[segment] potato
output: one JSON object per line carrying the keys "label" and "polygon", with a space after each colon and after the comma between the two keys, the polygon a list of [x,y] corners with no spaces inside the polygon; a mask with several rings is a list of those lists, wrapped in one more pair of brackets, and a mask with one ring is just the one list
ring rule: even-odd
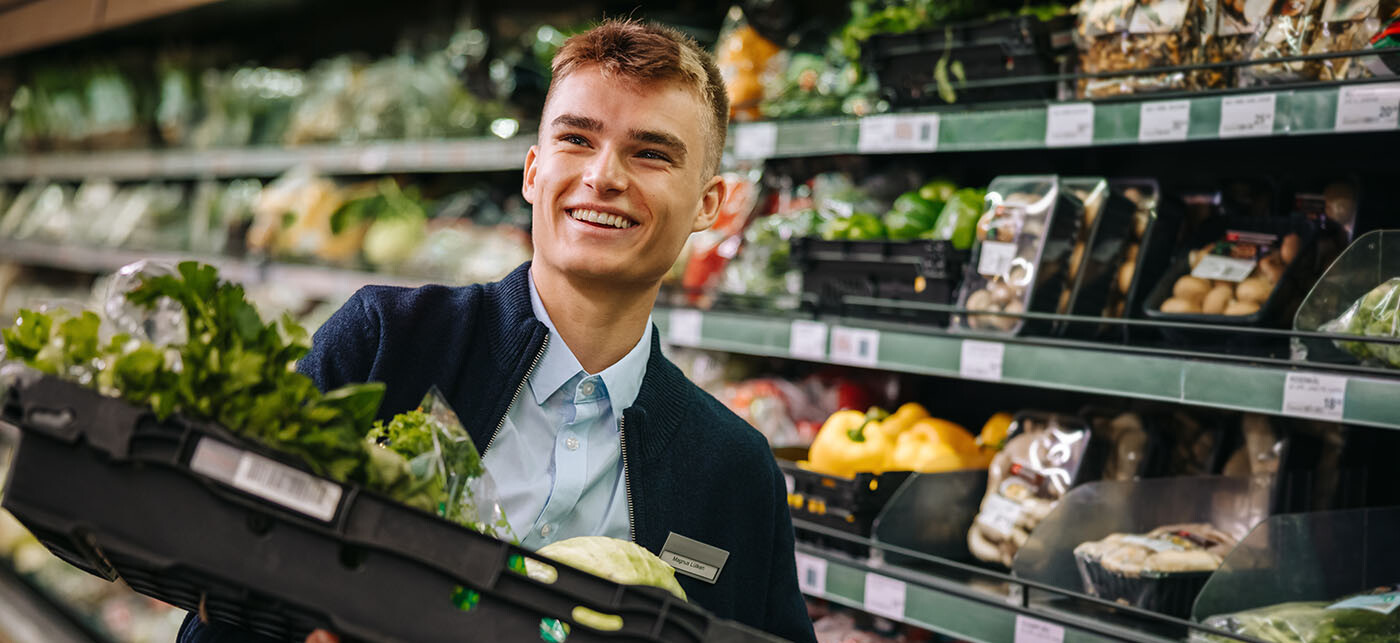
{"label": "potato", "polygon": [[1257,269],[1257,276],[1264,278],[1271,284],[1277,283],[1282,277],[1285,267],[1285,265],[1278,254],[1270,253],[1260,260]]}
{"label": "potato", "polygon": [[1232,300],[1226,307],[1224,311],[1224,315],[1239,316],[1252,314],[1258,311],[1260,307],[1258,303],[1250,301],[1244,301]]}
{"label": "potato", "polygon": [[1192,250],[1189,254],[1189,265],[1194,270],[1206,254],[1204,250]]}
{"label": "potato", "polygon": [[1222,314],[1233,296],[1233,288],[1228,285],[1217,285],[1212,288],[1204,298],[1201,307],[1202,312],[1206,314]]}
{"label": "potato", "polygon": [[1173,297],[1191,301],[1199,306],[1200,303],[1212,287],[1209,281],[1188,275],[1178,278],[1173,287]]}
{"label": "potato", "polygon": [[1120,292],[1126,294],[1130,289],[1135,272],[1135,264],[1132,262],[1124,262],[1120,267],[1117,274],[1117,284]]}
{"label": "potato", "polygon": [[1300,242],[1299,236],[1295,233],[1289,233],[1282,241],[1279,249],[1280,257],[1284,266],[1290,265],[1296,257],[1299,250]]}
{"label": "potato", "polygon": [[1161,312],[1173,314],[1197,314],[1201,313],[1201,306],[1195,301],[1173,297],[1164,301],[1160,307]]}
{"label": "potato", "polygon": [[993,295],[986,289],[979,289],[969,296],[966,303],[966,307],[970,310],[989,310],[994,306],[993,299]]}
{"label": "potato", "polygon": [[1140,245],[1136,243],[1128,245],[1126,252],[1124,261],[1129,262],[1135,262],[1138,256],[1140,249]]}
{"label": "potato", "polygon": [[1069,260],[1068,273],[1068,279],[1072,281],[1075,279],[1078,272],[1083,261],[1086,244],[1082,241],[1075,244]]}
{"label": "potato", "polygon": [[1235,299],[1241,302],[1253,302],[1258,304],[1267,300],[1274,288],[1273,284],[1261,277],[1252,277],[1239,283],[1235,290]]}

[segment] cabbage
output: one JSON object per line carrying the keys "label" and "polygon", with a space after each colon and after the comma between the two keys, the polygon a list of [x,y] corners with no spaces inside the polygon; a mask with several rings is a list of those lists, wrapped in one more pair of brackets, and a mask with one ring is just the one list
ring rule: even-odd
{"label": "cabbage", "polygon": [[[632,542],[601,536],[574,537],[547,545],[536,552],[540,555],[622,584],[645,585],[666,589],[684,601],[687,597],[676,579],[674,569],[644,548]],[[526,558],[526,575],[541,582],[552,583],[557,577],[557,572],[548,566]]]}

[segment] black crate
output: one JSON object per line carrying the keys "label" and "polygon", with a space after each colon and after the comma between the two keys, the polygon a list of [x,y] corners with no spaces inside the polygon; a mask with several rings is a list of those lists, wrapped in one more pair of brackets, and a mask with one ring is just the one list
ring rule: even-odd
{"label": "black crate", "polygon": [[[879,80],[882,94],[895,107],[922,107],[947,104],[937,91],[935,71],[940,59],[947,58],[947,64],[961,61],[967,81],[1050,75],[1059,72],[1057,57],[1072,49],[1073,16],[1059,16],[1046,22],[1032,16],[1017,16],[998,20],[961,23],[901,34],[877,34],[867,40],[861,52],[865,65]],[[959,89],[950,71],[949,77],[959,103],[1056,98],[1057,87],[1052,83],[1038,82],[976,89]]]}
{"label": "black crate", "polygon": [[[12,389],[4,399],[3,419],[23,430],[2,503],[53,553],[80,568],[107,579],[122,578],[137,591],[209,618],[286,640],[302,640],[312,628],[328,628],[351,640],[448,641],[470,633],[475,640],[538,640],[543,617],[574,623],[571,612],[577,606],[623,617],[622,629],[609,633],[574,624],[569,641],[774,641],[778,639],[736,623],[721,620],[659,588],[621,585],[554,562],[559,577],[551,584],[530,579],[520,571],[532,553],[359,488],[315,477],[294,462],[218,427],[175,419],[160,423],[146,410],[55,378],[45,377]],[[314,502],[306,488],[320,489],[322,502],[314,508],[291,509],[291,505]]]}
{"label": "black crate", "polygon": [[856,306],[844,302],[842,297],[853,296],[939,304],[953,304],[970,252],[955,249],[949,241],[929,240],[897,241],[832,241],[806,237],[791,240],[791,260],[803,272],[803,292],[819,312],[875,319],[918,322],[942,326],[947,324],[948,313],[877,306]]}
{"label": "black crate", "polygon": [[[793,518],[817,524],[865,538],[870,538],[875,519],[911,472],[858,473],[853,479],[819,473],[802,468],[792,461],[779,456],[778,463],[789,483],[789,505]],[[869,556],[868,546],[797,530],[797,539],[860,557]]]}

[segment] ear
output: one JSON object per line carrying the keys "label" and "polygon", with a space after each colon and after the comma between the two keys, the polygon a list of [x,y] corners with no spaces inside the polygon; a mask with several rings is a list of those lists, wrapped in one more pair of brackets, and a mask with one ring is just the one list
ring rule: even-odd
{"label": "ear", "polygon": [[696,232],[710,228],[714,223],[719,215],[720,209],[726,198],[730,185],[717,175],[712,177],[706,185],[701,199],[700,206],[693,225],[692,232]]}
{"label": "ear", "polygon": [[522,195],[526,202],[533,205],[535,201],[537,164],[538,154],[538,145],[533,145],[528,150],[525,161],[522,186]]}

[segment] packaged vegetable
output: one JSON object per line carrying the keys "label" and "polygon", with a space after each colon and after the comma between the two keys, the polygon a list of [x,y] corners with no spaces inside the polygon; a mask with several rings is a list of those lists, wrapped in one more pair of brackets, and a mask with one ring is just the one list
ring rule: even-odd
{"label": "packaged vegetable", "polygon": [[725,18],[724,33],[719,40],[716,50],[716,61],[729,96],[731,121],[755,120],[760,117],[759,104],[763,97],[765,77],[774,73],[774,67],[780,64],[779,54],[781,50],[778,46],[762,36],[746,20],[741,9],[737,5],[732,7]]}
{"label": "packaged vegetable", "polygon": [[[1134,64],[1130,58],[1129,29],[1136,0],[1087,0],[1082,3],[1075,32],[1075,39],[1080,52],[1080,70],[1085,73],[1103,73],[1134,69]],[[1082,79],[1078,81],[1077,94],[1079,98],[1099,98],[1127,94],[1132,91],[1129,77],[1120,77]]]}
{"label": "packaged vegetable", "polygon": [[[1138,0],[1129,25],[1129,34],[1126,46],[1130,68],[1142,70],[1186,65],[1198,62],[1201,54],[1200,46],[1207,17],[1206,4],[1214,4],[1215,0]],[[1132,93],[1185,89],[1187,85],[1186,72],[1174,71],[1154,74],[1148,73],[1134,75],[1125,79]]]}
{"label": "packaged vegetable", "polygon": [[[1383,643],[1397,640],[1400,636],[1400,588],[1387,586],[1332,602],[1317,601],[1284,603],[1231,614],[1210,616],[1203,621],[1203,625],[1273,643]],[[1190,640],[1194,643],[1226,643],[1232,639],[1193,630]]]}
{"label": "packaged vegetable", "polygon": [[[1392,0],[1326,0],[1316,32],[1307,48],[1309,55],[1336,52],[1347,52],[1365,49],[1372,37],[1380,31],[1384,20],[1394,16],[1400,4]],[[1371,72],[1363,62],[1366,58],[1335,58],[1309,61],[1307,72],[1309,78],[1324,81],[1332,81],[1370,76]]]}
{"label": "packaged vegetable", "polygon": [[[1400,276],[1384,282],[1353,303],[1337,318],[1323,325],[1319,330],[1326,332],[1390,338],[1400,337]],[[1338,340],[1334,343],[1340,348],[1368,364],[1400,368],[1400,344],[1388,344]]]}
{"label": "packaged vegetable", "polygon": [[[1204,63],[1220,63],[1246,60],[1250,45],[1256,34],[1262,32],[1268,24],[1269,12],[1275,0],[1220,0],[1216,2],[1206,2],[1206,8],[1215,8],[1214,22],[1208,16],[1205,27],[1202,48]],[[1196,71],[1194,87],[1198,89],[1221,89],[1235,86],[1239,75],[1239,68],[1229,67]]]}
{"label": "packaged vegetable", "polygon": [[1075,562],[1088,595],[1182,618],[1188,618],[1192,603],[1211,573],[1215,571],[1237,542],[1234,537],[1208,524],[1182,524],[1159,527],[1145,534],[1112,534],[1101,540],[1082,543],[1074,549]]}
{"label": "packaged vegetable", "polygon": [[[1266,29],[1257,33],[1250,46],[1249,61],[1256,61],[1273,58],[1294,57],[1304,55],[1317,27],[1323,5],[1322,0],[1281,0],[1274,8]],[[1241,85],[1253,85],[1296,81],[1306,79],[1308,63],[1303,61],[1253,64],[1242,67],[1240,73]]]}
{"label": "packaged vegetable", "polygon": [[1077,418],[1052,414],[1026,412],[1018,415],[1010,429],[1010,437],[1002,451],[993,458],[988,473],[988,488],[968,537],[969,551],[979,559],[1010,567],[1015,554],[1026,543],[1035,527],[1049,515],[1060,498],[1078,481],[1080,468],[1091,441],[1091,431]]}

